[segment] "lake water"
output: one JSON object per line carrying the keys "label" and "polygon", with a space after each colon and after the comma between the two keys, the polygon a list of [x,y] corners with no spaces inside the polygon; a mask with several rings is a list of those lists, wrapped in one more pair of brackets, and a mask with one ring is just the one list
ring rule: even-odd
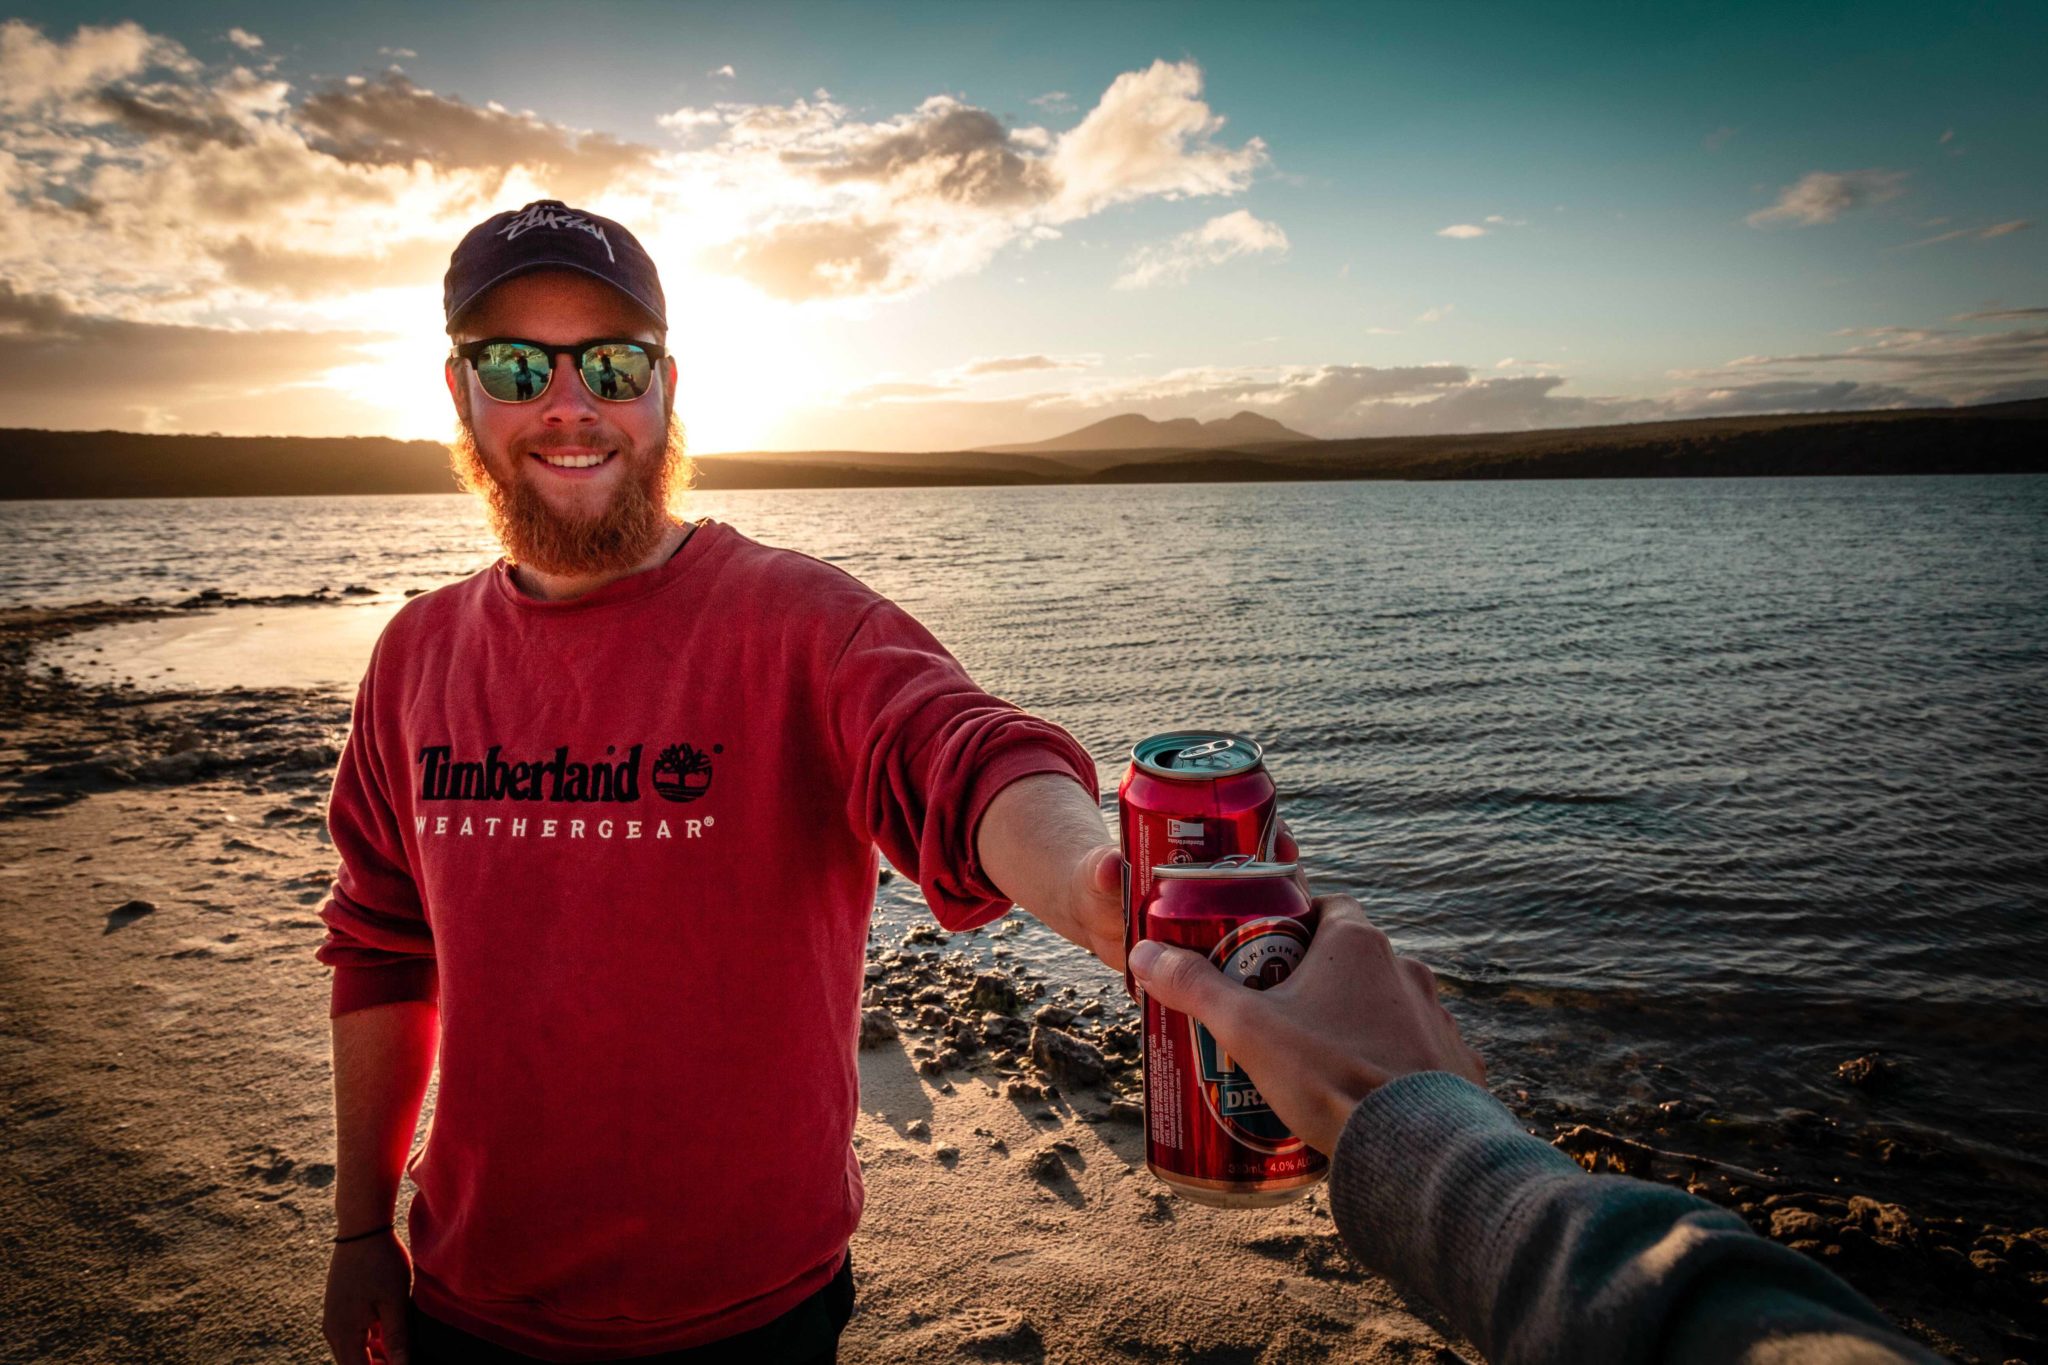
{"label": "lake water", "polygon": [[[1938,1138],[2011,1176],[2009,1197],[2048,1203],[2048,794],[2048,477],[806,491],[700,494],[694,510],[844,566],[921,617],[987,688],[1065,725],[1092,751],[1112,792],[1131,741],[1169,726],[1218,726],[1259,736],[1319,890],[1347,890],[1462,997],[1457,1010],[1505,1078],[1572,1100],[1611,1104],[1703,1092],[1729,1111],[1766,1117],[1792,1107]],[[491,559],[488,535],[463,497],[0,504],[0,602],[179,599],[210,586],[248,595],[363,586],[384,597],[446,581]],[[1842,1087],[1834,1064],[1875,1047],[1903,1060],[1905,1081],[1881,1102]],[[913,921],[912,893],[897,882],[882,897],[885,929]],[[1051,969],[1096,987],[1086,965],[1046,949]]]}

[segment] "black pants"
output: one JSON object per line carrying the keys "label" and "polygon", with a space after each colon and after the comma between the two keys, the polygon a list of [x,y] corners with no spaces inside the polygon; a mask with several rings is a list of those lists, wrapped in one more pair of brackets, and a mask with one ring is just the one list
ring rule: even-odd
{"label": "black pants", "polygon": [[[731,1337],[700,1346],[655,1355],[630,1357],[636,1365],[836,1365],[838,1337],[853,1313],[854,1289],[849,1253],[836,1275],[825,1287],[769,1323]],[[537,1359],[496,1345],[422,1313],[416,1303],[408,1306],[412,1365],[512,1365]]]}

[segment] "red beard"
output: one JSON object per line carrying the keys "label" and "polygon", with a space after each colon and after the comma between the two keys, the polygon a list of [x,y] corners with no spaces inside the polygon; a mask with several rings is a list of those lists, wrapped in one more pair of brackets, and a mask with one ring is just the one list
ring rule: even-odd
{"label": "red beard", "polygon": [[459,485],[483,498],[491,527],[511,561],[552,576],[571,577],[624,574],[638,566],[676,523],[691,474],[681,424],[671,413],[663,450],[639,449],[621,452],[629,466],[607,506],[595,517],[572,519],[555,512],[532,482],[522,477],[502,482],[480,454],[470,424],[462,421],[451,447],[451,462]]}

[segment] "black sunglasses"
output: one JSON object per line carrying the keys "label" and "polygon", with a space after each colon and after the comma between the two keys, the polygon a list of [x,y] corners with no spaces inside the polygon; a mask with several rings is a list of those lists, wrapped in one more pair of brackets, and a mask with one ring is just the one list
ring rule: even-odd
{"label": "black sunglasses", "polygon": [[483,391],[493,400],[509,403],[530,402],[544,394],[553,376],[555,355],[571,355],[587,389],[595,398],[624,403],[639,399],[651,386],[656,363],[669,354],[662,345],[626,339],[599,339],[559,347],[519,338],[491,338],[454,346],[451,358],[467,362],[474,368]]}

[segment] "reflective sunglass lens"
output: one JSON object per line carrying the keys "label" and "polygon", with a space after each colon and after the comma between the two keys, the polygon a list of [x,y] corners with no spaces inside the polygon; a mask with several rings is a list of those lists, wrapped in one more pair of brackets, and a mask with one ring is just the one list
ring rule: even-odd
{"label": "reflective sunglass lens", "polygon": [[601,398],[628,402],[647,392],[651,379],[653,364],[651,357],[640,347],[624,343],[608,343],[591,348],[582,358],[581,374],[591,393]]}
{"label": "reflective sunglass lens", "polygon": [[518,343],[494,343],[483,348],[476,356],[475,368],[481,386],[489,396],[500,401],[523,402],[537,397],[546,389],[551,373],[551,358],[541,348]]}

